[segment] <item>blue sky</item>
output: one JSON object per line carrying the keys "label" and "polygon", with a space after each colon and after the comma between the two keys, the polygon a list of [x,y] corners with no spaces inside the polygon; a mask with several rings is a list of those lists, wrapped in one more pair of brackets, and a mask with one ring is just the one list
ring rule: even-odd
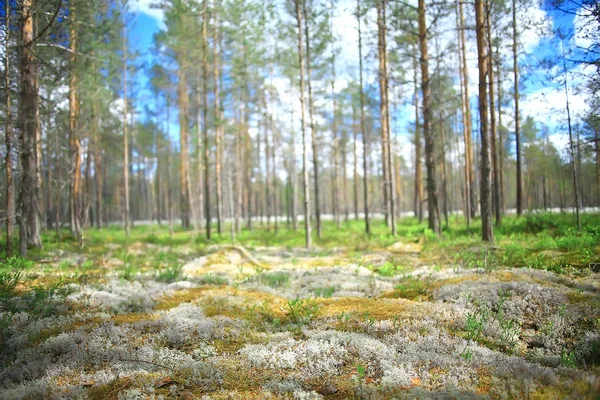
{"label": "blue sky", "polygon": [[[550,126],[551,139],[557,147],[562,148],[566,145],[566,134],[564,130],[564,94],[558,80],[551,81],[546,78],[545,72],[535,67],[536,61],[557,51],[556,44],[551,35],[541,35],[532,31],[523,32],[524,50],[525,55],[520,58],[521,64],[531,66],[530,74],[524,82],[522,105],[523,117],[530,115]],[[130,46],[141,54],[140,62],[150,63],[152,59],[150,52],[153,36],[162,27],[162,11],[149,8],[150,0],[132,0],[131,7],[134,16],[130,30]],[[342,88],[353,77],[356,66],[352,64],[352,60],[357,60],[357,52],[353,37],[356,36],[356,29],[351,17],[354,1],[341,0],[338,14],[334,20],[336,32],[341,39],[342,55],[342,64],[338,67],[340,71],[340,84],[335,86]],[[548,31],[553,27],[560,27],[567,30],[572,30],[574,26],[574,16],[556,12],[547,13],[536,4],[531,4],[522,14],[522,18],[528,17],[543,23]],[[411,104],[398,108],[398,118],[400,129],[399,135],[402,143],[409,144],[408,130],[413,123],[414,109]],[[139,70],[135,80],[139,88],[137,109],[141,114],[144,104],[154,104],[147,89],[147,78],[143,70]],[[470,44],[468,59],[471,78],[471,95],[476,94],[476,58],[474,54],[474,40],[468,40]],[[571,90],[571,108],[575,116],[586,110],[585,95]],[[581,67],[571,65],[572,73],[569,77],[572,83],[580,82]],[[171,134],[175,136],[178,132],[176,113],[172,114]],[[507,90],[512,87],[512,78],[508,75],[504,85]],[[405,159],[409,159],[410,146],[400,146],[406,149]],[[505,117],[504,122],[510,128],[512,124],[509,117]],[[506,110],[506,116],[512,114],[512,104]],[[508,56],[510,49],[506,49],[503,53]],[[281,96],[286,91],[282,88],[279,92]],[[410,97],[411,93],[405,93],[406,98]],[[474,96],[471,103],[475,103]],[[290,99],[291,104],[296,101]]]}

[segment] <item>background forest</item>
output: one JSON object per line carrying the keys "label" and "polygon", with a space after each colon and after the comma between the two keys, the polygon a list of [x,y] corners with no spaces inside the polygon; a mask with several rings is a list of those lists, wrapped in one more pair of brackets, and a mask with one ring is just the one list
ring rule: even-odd
{"label": "background forest", "polygon": [[[306,230],[309,245],[311,224],[321,237],[321,215],[338,221],[364,217],[367,234],[370,215],[382,215],[393,234],[397,218],[414,214],[435,232],[457,211],[469,220],[481,214],[486,238],[491,239],[491,217],[498,226],[506,212],[540,209],[598,207],[600,184],[598,130],[598,3],[543,3],[544,14],[527,11],[541,8],[516,1],[470,5],[452,2],[412,4],[362,1],[350,2],[157,1],[149,5],[165,18],[145,55],[130,49],[140,30],[135,20],[140,4],[120,1],[7,1],[3,11],[4,128],[2,191],[3,222],[10,236],[19,214],[26,246],[40,246],[40,230],[69,226],[74,237],[82,239],[82,228],[121,221],[126,230],[137,221],[176,222],[210,238],[212,229],[223,235],[226,221],[232,223],[231,236],[256,222],[278,229],[283,223],[296,229],[303,214],[312,216]],[[521,93],[549,87],[548,98],[538,98],[537,108],[546,108],[559,117],[539,119],[520,110]],[[569,111],[569,95],[576,96],[575,110]]]}
{"label": "background forest", "polygon": [[600,3],[596,0],[471,0],[222,0],[6,0],[0,3],[0,57],[2,74],[0,120],[0,399],[416,399],[598,399],[600,384]]}

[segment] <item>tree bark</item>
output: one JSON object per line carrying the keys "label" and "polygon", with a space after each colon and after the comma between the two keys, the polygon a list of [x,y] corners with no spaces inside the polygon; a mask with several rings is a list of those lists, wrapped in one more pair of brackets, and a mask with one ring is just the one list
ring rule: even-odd
{"label": "tree bark", "polygon": [[472,125],[471,108],[469,90],[469,75],[466,57],[466,39],[465,30],[466,32],[463,4],[463,0],[457,0],[459,5],[459,10],[460,24],[459,28],[460,34],[459,40],[460,44],[461,62],[461,74],[463,79],[464,97],[464,109],[466,116],[465,120],[466,124],[465,127],[466,145],[465,156],[467,160],[468,167],[468,186],[467,184],[470,210],[470,217],[473,218],[476,214],[476,206],[475,179],[473,155],[472,135]]}
{"label": "tree bark", "polygon": [[128,125],[127,115],[128,113],[127,76],[127,41],[126,28],[124,24],[123,33],[123,49],[124,53],[123,66],[123,99],[124,103],[123,110],[123,146],[124,150],[123,167],[124,201],[124,224],[126,236],[129,236],[129,191],[129,158]]}
{"label": "tree bark", "polygon": [[489,88],[489,106],[490,114],[491,148],[493,179],[493,185],[492,189],[493,199],[493,212],[494,210],[496,224],[500,227],[502,220],[502,213],[500,192],[499,175],[498,157],[496,137],[497,131],[495,111],[494,67],[493,50],[493,41],[491,25],[491,1],[487,0],[488,7],[487,18],[488,56],[488,64],[489,78],[488,82]]}
{"label": "tree bark", "polygon": [[334,152],[333,187],[332,195],[333,193],[332,201],[334,217],[337,227],[340,228],[340,222],[338,205],[340,197],[339,188],[340,184],[339,179],[339,142],[337,124],[337,108],[335,88],[336,71],[335,70],[335,54],[332,57],[332,77],[331,84],[332,98],[333,112],[332,129]]}
{"label": "tree bark", "polygon": [[522,215],[523,211],[523,190],[522,167],[521,142],[520,131],[519,98],[519,86],[518,63],[518,54],[517,50],[518,46],[518,39],[516,15],[516,8],[517,0],[512,0],[512,40],[513,64],[514,86],[515,126],[516,165],[517,192],[517,215]]}
{"label": "tree bark", "polygon": [[310,119],[311,137],[312,144],[313,172],[315,199],[315,217],[317,228],[317,235],[320,240],[322,234],[320,202],[319,173],[318,146],[317,139],[316,126],[314,120],[315,111],[312,90],[312,81],[310,43],[309,25],[308,20],[309,16],[306,4],[307,0],[302,0],[302,4],[304,17],[304,29],[306,40],[306,82],[308,90],[309,115]]}
{"label": "tree bark", "polygon": [[431,92],[428,62],[427,30],[426,21],[426,11],[425,0],[418,0],[419,47],[421,55],[420,60],[422,87],[423,96],[422,100],[423,108],[423,122],[425,142],[425,160],[427,172],[428,218],[428,227],[438,235],[442,234],[440,225],[436,183],[434,137],[431,125],[432,112],[431,99]]}
{"label": "tree bark", "polygon": [[222,176],[221,172],[222,166],[222,149],[221,145],[222,135],[222,126],[220,106],[219,69],[220,71],[219,60],[219,44],[218,27],[217,0],[213,3],[215,8],[214,13],[213,47],[214,69],[214,85],[215,129],[215,164],[216,186],[216,201],[217,223],[217,232],[219,236],[222,234]]}
{"label": "tree bark", "polygon": [[204,193],[206,225],[206,238],[210,240],[211,238],[211,221],[210,198],[210,184],[209,161],[209,155],[208,128],[207,124],[208,114],[208,82],[207,69],[208,65],[207,48],[207,36],[208,14],[208,1],[204,0],[203,4],[204,6],[202,29],[202,51],[203,57],[202,64],[203,86],[202,88],[204,97],[203,102],[203,144],[204,150],[203,155],[204,167]]}
{"label": "tree bark", "polygon": [[186,229],[190,228],[190,211],[191,207],[189,186],[190,188],[189,167],[189,150],[188,131],[189,101],[186,75],[182,65],[178,71],[178,79],[179,120],[180,138],[180,208],[182,223],[182,227]]}
{"label": "tree bark", "polygon": [[384,0],[377,0],[376,6],[377,10],[378,42],[378,58],[379,64],[378,79],[380,94],[380,126],[382,151],[383,195],[385,220],[387,227],[391,226],[391,217],[390,200],[391,196],[388,183],[390,174],[389,167],[388,127],[387,120],[388,107],[386,89],[385,50],[385,29],[383,19],[383,14],[385,10]]}
{"label": "tree bark", "polygon": [[421,137],[420,132],[421,124],[419,118],[418,89],[418,65],[419,61],[417,57],[417,46],[413,46],[413,59],[414,81],[414,96],[415,118],[415,134],[414,138],[415,146],[415,163],[414,208],[415,216],[419,218],[419,223],[422,223],[423,219],[423,191],[422,172]]}
{"label": "tree bark", "polygon": [[6,255],[8,259],[12,254],[12,244],[13,222],[15,214],[14,204],[12,158],[12,145],[13,137],[12,122],[10,68],[10,54],[9,49],[11,33],[10,25],[11,23],[11,12],[10,2],[6,0],[5,9],[5,36],[4,59],[4,76],[6,92],[5,99],[5,139],[6,153],[5,157],[6,173],[6,217],[5,221],[6,235]]}
{"label": "tree bark", "polygon": [[303,20],[300,2],[305,0],[294,0],[295,4],[296,17],[298,29],[298,52],[300,71],[300,92],[301,114],[301,124],[303,148],[303,174],[304,196],[304,205],[305,233],[306,247],[310,249],[312,244],[311,239],[310,201],[309,179],[308,164],[308,143],[306,135],[305,110],[305,76],[304,78],[305,69],[303,37]]}
{"label": "tree bark", "polygon": [[490,154],[490,135],[488,121],[488,108],[487,85],[488,68],[489,64],[486,53],[485,34],[485,28],[484,23],[485,19],[484,0],[475,0],[476,26],[476,31],[478,55],[479,83],[479,102],[480,124],[481,152],[481,177],[480,194],[482,226],[482,240],[488,242],[493,242],[494,238],[492,219],[492,200],[491,196],[492,182],[492,176]]}
{"label": "tree bark", "polygon": [[370,228],[369,212],[368,179],[368,146],[366,134],[366,126],[364,108],[365,107],[364,102],[363,75],[362,41],[361,26],[361,21],[362,13],[360,5],[360,0],[357,0],[357,11],[358,35],[359,57],[359,82],[360,116],[361,132],[363,147],[363,192],[365,227],[365,232],[369,237],[371,233]]}
{"label": "tree bark", "polygon": [[78,123],[79,111],[77,59],[77,54],[78,50],[76,22],[77,21],[75,3],[71,3],[69,12],[70,26],[70,57],[69,66],[70,70],[69,93],[69,135],[71,164],[70,175],[70,227],[72,235],[79,241],[81,241],[80,211],[80,187],[81,167],[80,142],[77,123]]}
{"label": "tree bark", "polygon": [[37,71],[37,64],[32,49],[34,42],[34,24],[32,14],[35,0],[23,0],[21,10],[21,44],[22,48],[20,56],[21,87],[20,100],[20,121],[21,125],[20,140],[20,163],[21,167],[20,180],[20,254],[25,257],[28,247],[41,247],[39,212],[39,197],[37,173],[36,118],[38,103],[38,95],[35,83],[35,78]]}

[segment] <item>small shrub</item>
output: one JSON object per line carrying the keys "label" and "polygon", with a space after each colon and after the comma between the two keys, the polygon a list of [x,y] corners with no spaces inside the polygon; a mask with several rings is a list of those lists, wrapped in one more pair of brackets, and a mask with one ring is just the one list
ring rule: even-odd
{"label": "small shrub", "polygon": [[3,261],[0,261],[0,270],[6,269],[10,271],[13,270],[23,270],[30,269],[35,264],[31,261],[26,259],[19,256],[13,256]]}
{"label": "small shrub", "polygon": [[157,280],[162,282],[171,283],[177,281],[180,277],[182,273],[183,269],[183,264],[175,264],[161,270],[157,276]]}
{"label": "small shrub", "polygon": [[292,323],[296,323],[305,324],[310,322],[315,316],[319,308],[319,306],[315,303],[314,299],[309,298],[303,299],[298,297],[294,300],[290,300],[287,302],[288,310],[288,317]]}
{"label": "small shrub", "polygon": [[12,297],[16,295],[15,289],[19,282],[22,276],[20,270],[15,272],[0,272],[0,300],[7,299]]}
{"label": "small shrub", "polygon": [[228,284],[228,280],[226,278],[210,273],[209,273],[200,277],[199,282],[206,285],[214,285],[219,286]]}
{"label": "small shrub", "polygon": [[260,274],[259,280],[263,281],[267,286],[275,288],[280,287],[284,285],[288,282],[290,278],[290,274],[286,272],[274,272],[272,273],[264,274]]}
{"label": "small shrub", "polygon": [[319,288],[314,289],[315,297],[323,297],[328,298],[332,296],[335,291],[335,287],[331,286],[327,287]]}

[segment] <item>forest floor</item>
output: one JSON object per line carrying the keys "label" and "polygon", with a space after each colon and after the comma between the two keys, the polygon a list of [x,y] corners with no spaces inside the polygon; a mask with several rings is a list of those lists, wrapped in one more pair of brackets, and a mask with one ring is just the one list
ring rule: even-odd
{"label": "forest floor", "polygon": [[584,231],[573,230],[571,215],[538,215],[506,218],[493,247],[482,245],[476,224],[470,228],[452,220],[441,240],[412,218],[400,222],[398,237],[388,236],[382,222],[376,220],[371,238],[364,237],[361,221],[325,224],[322,238],[311,251],[302,249],[303,231],[289,231],[280,223],[279,234],[258,225],[253,232],[243,231],[235,245],[225,238],[208,242],[185,231],[148,226],[134,227],[128,239],[119,227],[86,230],[83,250],[65,231],[44,233],[44,249],[32,255],[34,261],[12,258],[0,265],[0,399],[84,398],[105,399],[181,398],[186,399],[261,399],[514,398],[597,399],[600,395],[600,269],[593,263],[600,262],[600,214],[584,215]]}

